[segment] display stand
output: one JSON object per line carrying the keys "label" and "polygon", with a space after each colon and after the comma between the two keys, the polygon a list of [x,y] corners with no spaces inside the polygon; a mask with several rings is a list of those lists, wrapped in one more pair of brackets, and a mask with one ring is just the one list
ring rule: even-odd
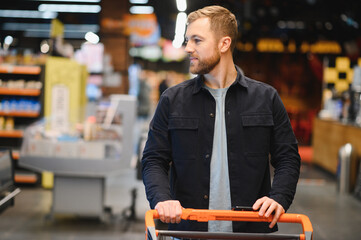
{"label": "display stand", "polygon": [[[122,170],[130,167],[130,163],[133,152],[133,125],[135,121],[136,98],[128,95],[113,95],[111,98],[111,111],[113,116],[121,116],[121,142],[108,141],[72,142],[67,146],[72,146],[73,150],[77,148],[77,144],[84,147],[88,144],[93,144],[86,148],[94,151],[95,146],[105,150],[115,146],[120,146],[121,152],[117,155],[112,154],[111,156],[98,159],[83,157],[85,156],[73,157],[66,157],[52,154],[52,151],[43,152],[49,156],[39,156],[38,152],[33,153],[30,144],[33,139],[25,138],[19,162],[21,166],[40,172],[45,171],[53,172],[54,176],[53,199],[50,217],[57,213],[64,214],[73,214],[81,216],[97,216],[104,219],[109,210],[104,204],[105,193],[106,189],[105,182],[107,177],[114,174],[119,174]],[[51,149],[54,142],[53,140],[42,140],[42,144]]]}
{"label": "display stand", "polygon": [[53,196],[52,213],[73,214],[83,216],[91,216],[100,217],[100,219],[105,220],[106,218],[106,213],[104,205],[105,181],[105,177],[94,177],[72,176],[63,176],[56,174],[54,178],[54,185]]}
{"label": "display stand", "polygon": [[87,217],[98,217],[105,222],[109,213],[109,208],[105,207],[106,178],[114,174],[118,174],[123,169],[129,168],[128,161],[118,161],[114,159],[93,160],[81,159],[52,158],[28,157],[20,157],[20,162],[21,166],[40,172],[45,171],[53,172],[54,176],[54,180],[51,211],[48,216],[51,220],[55,214],[70,214]]}

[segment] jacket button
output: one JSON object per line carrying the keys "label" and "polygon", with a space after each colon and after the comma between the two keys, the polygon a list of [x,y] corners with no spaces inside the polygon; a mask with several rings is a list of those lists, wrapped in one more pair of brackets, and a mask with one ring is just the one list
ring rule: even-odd
{"label": "jacket button", "polygon": [[207,200],[208,199],[208,195],[204,195],[204,199]]}
{"label": "jacket button", "polygon": [[206,154],[205,157],[207,159],[211,156],[208,154]]}
{"label": "jacket button", "polygon": [[214,113],[210,113],[209,116],[213,118],[214,117]]}

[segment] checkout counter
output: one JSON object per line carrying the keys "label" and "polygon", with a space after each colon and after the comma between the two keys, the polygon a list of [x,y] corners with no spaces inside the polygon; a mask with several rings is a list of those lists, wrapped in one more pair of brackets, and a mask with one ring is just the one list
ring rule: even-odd
{"label": "checkout counter", "polygon": [[[343,123],[338,121],[315,118],[313,126],[313,137],[312,141],[313,149],[313,163],[333,174],[336,175],[338,174],[339,159],[339,151],[341,147],[348,143],[352,145],[356,155],[359,159],[361,155],[361,127]],[[356,180],[358,172],[358,161],[351,161],[350,172],[350,181],[354,184]]]}

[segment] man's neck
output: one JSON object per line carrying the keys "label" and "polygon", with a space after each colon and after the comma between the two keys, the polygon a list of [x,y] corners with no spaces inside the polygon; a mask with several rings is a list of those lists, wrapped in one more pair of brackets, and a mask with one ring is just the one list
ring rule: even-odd
{"label": "man's neck", "polygon": [[237,76],[237,72],[233,62],[233,59],[231,57],[227,62],[226,60],[221,58],[221,59],[218,65],[209,73],[204,75],[205,79],[205,84],[209,87],[214,89],[225,88],[229,87],[235,80]]}

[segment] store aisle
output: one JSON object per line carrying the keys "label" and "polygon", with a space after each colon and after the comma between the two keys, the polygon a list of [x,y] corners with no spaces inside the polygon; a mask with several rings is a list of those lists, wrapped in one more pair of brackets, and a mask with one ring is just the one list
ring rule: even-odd
{"label": "store aisle", "polygon": [[[15,206],[4,211],[0,216],[0,240],[64,240],[117,240],[122,239],[127,240],[144,239],[144,228],[143,217],[148,207],[145,200],[145,194],[143,188],[143,184],[135,179],[135,171],[132,169],[126,169],[121,174],[109,178],[107,182],[107,190],[105,198],[105,205],[112,208],[112,214],[103,221],[97,218],[80,217],[65,215],[54,215],[52,219],[49,217],[52,201],[52,191],[40,188],[28,187],[21,187],[22,191],[15,199]],[[136,208],[136,219],[129,221],[125,219],[129,216],[129,208],[132,202],[131,193],[133,189],[137,189]]]}
{"label": "store aisle", "polygon": [[[135,169],[126,169],[123,173],[108,180],[108,189],[106,195],[106,205],[112,207],[113,213],[108,222],[102,222],[98,219],[80,218],[69,216],[55,216],[53,220],[46,219],[51,207],[51,191],[32,187],[22,187],[22,191],[16,199],[15,206],[8,209],[0,215],[0,240],[21,240],[25,239],[34,240],[119,240],[139,240],[144,239],[144,226],[143,217],[148,208],[148,204],[146,200],[142,182],[136,179]],[[341,239],[356,240],[360,239],[361,233],[361,202],[350,195],[341,197],[337,192],[335,179],[317,168],[303,164],[301,176],[295,200],[289,212],[294,213],[302,213],[309,216],[314,228],[314,240],[337,240]],[[126,221],[123,212],[132,204],[131,193],[132,189],[137,189],[136,208],[136,221]],[[280,224],[280,233],[299,233],[302,229],[296,224]],[[129,216],[129,211],[125,211],[125,216]]]}
{"label": "store aisle", "polygon": [[[310,219],[314,229],[314,240],[338,240],[342,239],[353,240],[357,240],[361,238],[361,201],[350,195],[340,195],[337,191],[337,185],[335,177],[331,176],[318,168],[310,165],[303,165],[301,171],[301,178],[299,182],[294,202],[288,212],[306,214]],[[295,230],[294,226],[285,226],[281,224],[280,229],[281,232],[287,232]]]}

